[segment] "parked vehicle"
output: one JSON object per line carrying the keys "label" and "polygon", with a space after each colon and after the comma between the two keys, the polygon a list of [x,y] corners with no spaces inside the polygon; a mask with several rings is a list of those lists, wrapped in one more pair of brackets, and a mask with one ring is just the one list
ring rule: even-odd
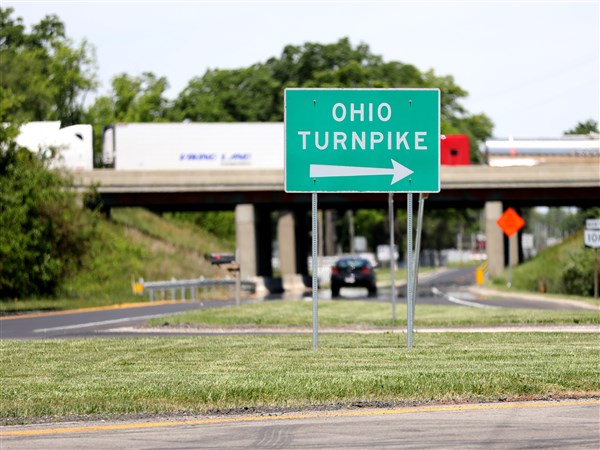
{"label": "parked vehicle", "polygon": [[361,257],[344,257],[337,260],[332,267],[331,274],[331,289],[332,297],[338,297],[342,287],[358,287],[367,288],[369,296],[374,296],[377,294],[376,275],[370,261]]}

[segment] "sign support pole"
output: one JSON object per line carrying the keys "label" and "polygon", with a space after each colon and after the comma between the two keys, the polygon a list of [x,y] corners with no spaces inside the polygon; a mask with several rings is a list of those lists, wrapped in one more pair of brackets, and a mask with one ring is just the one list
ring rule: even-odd
{"label": "sign support pole", "polygon": [[407,197],[407,262],[406,266],[407,272],[407,344],[408,348],[412,348],[413,344],[413,296],[412,292],[413,288],[413,257],[412,259],[413,251],[413,194],[408,192]]}
{"label": "sign support pole", "polygon": [[512,236],[508,238],[508,255],[509,273],[508,288],[512,288],[512,248],[511,250],[512,245],[511,244]]}
{"label": "sign support pole", "polygon": [[[240,267],[238,262],[237,269],[235,272],[235,302],[236,306],[240,306],[241,300],[240,302],[241,296],[241,272]],[[235,261],[240,261],[239,254],[239,250],[240,249],[236,248],[235,257]]]}
{"label": "sign support pole", "polygon": [[312,193],[312,292],[312,313],[313,333],[312,340],[313,350],[318,349],[318,262],[317,258],[318,240],[317,214],[318,212],[317,204],[318,200],[318,193]]}
{"label": "sign support pole", "polygon": [[414,260],[413,283],[412,293],[413,295],[413,307],[412,314],[413,312],[412,322],[414,325],[414,316],[415,312],[418,282],[419,259],[420,253],[420,248],[422,231],[422,227],[424,208],[424,202],[428,195],[428,194],[419,193],[419,203],[417,223],[416,237],[415,250]]}
{"label": "sign support pole", "polygon": [[394,256],[394,236],[395,232],[394,221],[394,201],[393,197],[394,195],[391,191],[388,195],[388,212],[389,218],[390,240],[390,247],[391,251],[390,260],[391,291],[392,309],[392,319],[395,323],[396,319],[396,289],[395,278],[396,262]]}
{"label": "sign support pole", "polygon": [[599,290],[598,267],[598,248],[595,248],[595,252],[594,271],[594,297],[597,301],[598,298]]}

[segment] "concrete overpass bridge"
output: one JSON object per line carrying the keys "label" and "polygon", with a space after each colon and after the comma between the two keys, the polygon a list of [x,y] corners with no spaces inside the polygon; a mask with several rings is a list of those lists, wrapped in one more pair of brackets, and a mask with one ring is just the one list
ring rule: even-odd
{"label": "concrete overpass bridge", "polygon": [[[284,174],[282,170],[223,169],[202,171],[128,170],[99,169],[75,173],[75,182],[78,189],[95,186],[105,208],[128,206],[139,206],[158,211],[181,210],[236,210],[237,243],[240,253],[242,277],[271,276],[271,244],[274,233],[271,224],[271,212],[280,211],[276,233],[279,241],[281,269],[285,285],[298,278],[297,274],[308,274],[306,255],[311,251],[307,216],[311,208],[311,196],[307,194],[289,194],[284,192]],[[504,267],[505,241],[496,221],[507,207],[560,206],[590,207],[600,205],[600,158],[586,158],[584,162],[575,162],[571,164],[545,164],[529,167],[494,167],[482,165],[462,166],[441,166],[441,192],[430,196],[425,209],[455,207],[483,208],[485,212],[488,260],[491,275],[499,274]],[[388,194],[373,194],[331,193],[319,195],[319,208],[324,210],[374,208],[387,209]],[[405,194],[396,194],[394,198],[398,209],[406,207]]]}

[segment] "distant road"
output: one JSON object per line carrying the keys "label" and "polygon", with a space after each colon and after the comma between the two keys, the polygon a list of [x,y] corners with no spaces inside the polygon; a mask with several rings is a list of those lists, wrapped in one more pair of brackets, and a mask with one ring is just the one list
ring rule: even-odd
{"label": "distant road", "polygon": [[161,301],[159,302],[141,304],[137,306],[133,304],[123,307],[118,305],[106,308],[98,308],[91,310],[79,310],[33,314],[28,314],[21,316],[5,316],[0,319],[0,339],[35,339],[67,337],[97,336],[101,331],[121,326],[134,326],[143,324],[148,319],[196,309],[233,305],[234,301]]}
{"label": "distant road", "polygon": [[450,405],[399,408],[395,409],[342,410],[319,412],[302,412],[260,416],[172,417],[145,420],[140,422],[112,421],[3,427],[2,450],[41,449],[126,449],[131,450],[154,449],[335,449],[501,449],[600,449],[600,403],[597,399],[536,402]]}
{"label": "distant road", "polygon": [[[417,304],[426,304],[452,306],[466,306],[484,308],[514,308],[558,310],[563,309],[598,309],[583,302],[546,298],[540,295],[504,292],[497,292],[492,290],[478,288],[474,285],[475,281],[475,267],[459,267],[436,272],[422,274],[419,278],[419,282]],[[340,299],[357,299],[364,300],[366,295],[366,289],[350,288],[342,288]],[[391,288],[384,287],[379,289],[377,299],[366,299],[370,300],[391,302]],[[397,304],[406,304],[406,289],[403,285],[397,289]],[[323,298],[330,298],[330,292],[324,291]]]}

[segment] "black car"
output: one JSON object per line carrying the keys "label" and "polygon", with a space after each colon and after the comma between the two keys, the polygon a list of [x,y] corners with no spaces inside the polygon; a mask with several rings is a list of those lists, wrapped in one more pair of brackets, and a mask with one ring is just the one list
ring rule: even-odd
{"label": "black car", "polygon": [[341,287],[362,287],[368,289],[369,296],[375,296],[377,293],[376,276],[373,268],[369,260],[361,257],[343,257],[336,261],[331,270],[331,289],[332,297],[338,297]]}

